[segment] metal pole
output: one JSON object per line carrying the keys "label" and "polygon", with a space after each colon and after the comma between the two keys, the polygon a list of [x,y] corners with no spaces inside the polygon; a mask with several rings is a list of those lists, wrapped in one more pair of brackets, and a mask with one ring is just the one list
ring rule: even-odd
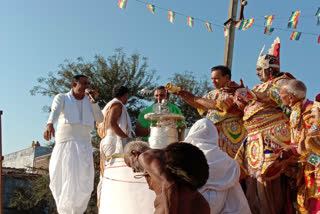
{"label": "metal pole", "polygon": [[0,111],[0,214],[4,213],[3,212],[3,206],[2,201],[3,203],[2,196],[2,185],[3,187],[2,182],[2,163],[3,159],[2,152],[2,133],[1,118],[3,111]]}
{"label": "metal pole", "polygon": [[229,26],[229,34],[226,38],[225,44],[224,63],[224,65],[228,67],[230,70],[232,67],[232,61],[234,44],[235,32],[235,23],[236,19],[237,11],[238,0],[230,0],[229,9],[229,14],[228,19],[230,19],[231,20]]}

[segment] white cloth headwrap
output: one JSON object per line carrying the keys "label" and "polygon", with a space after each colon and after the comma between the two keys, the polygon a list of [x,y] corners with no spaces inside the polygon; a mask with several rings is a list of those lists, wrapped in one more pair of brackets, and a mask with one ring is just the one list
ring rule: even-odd
{"label": "white cloth headwrap", "polygon": [[184,141],[192,144],[196,146],[203,151],[207,159],[209,167],[209,177],[206,184],[198,192],[202,192],[208,189],[212,189],[218,191],[223,191],[228,189],[237,184],[240,174],[240,170],[237,161],[233,159],[220,149],[218,145],[218,141],[219,137],[217,129],[211,121],[205,118],[204,118],[197,121],[191,128],[188,135]]}

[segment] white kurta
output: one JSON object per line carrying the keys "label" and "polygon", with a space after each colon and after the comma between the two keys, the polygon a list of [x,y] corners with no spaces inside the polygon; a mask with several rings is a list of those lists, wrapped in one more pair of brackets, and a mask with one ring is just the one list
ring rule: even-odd
{"label": "white kurta", "polygon": [[[153,203],[155,199],[155,193],[150,190],[144,178],[138,179],[133,178],[135,174],[125,163],[123,158],[114,158],[108,161],[104,158],[114,154],[123,154],[123,147],[127,140],[118,136],[110,129],[106,128],[106,135],[102,140],[100,144],[100,152],[103,162],[103,175],[101,176],[98,188],[99,212],[101,214],[108,214],[112,213],[119,214],[152,214],[154,211]],[[129,127],[131,134],[131,122],[124,105],[119,100],[115,99],[107,104],[103,111],[106,115],[106,110],[115,102],[119,102],[123,105],[121,117],[117,122],[122,131],[127,132],[126,127]]]}
{"label": "white kurta", "polygon": [[209,177],[206,184],[199,190],[207,200],[210,206],[210,214],[250,214],[251,212],[246,198],[238,181],[240,174],[240,170],[237,161],[229,157],[227,153],[223,152],[218,146],[218,133],[216,128],[210,120],[205,118],[197,121],[191,128],[188,135],[184,141],[193,144],[203,151],[207,159],[209,167]]}
{"label": "white kurta", "polygon": [[[88,121],[93,121],[93,119],[99,122],[103,121],[103,116],[98,105],[89,103],[87,96],[82,100],[75,100],[73,96],[67,102],[66,99],[66,94],[59,94],[54,98],[48,123],[54,123],[58,121],[57,131],[55,137],[55,146],[52,153],[49,166],[50,184],[49,186],[51,190],[56,203],[59,214],[83,214],[85,211],[93,189],[94,183],[94,171],[92,150],[90,132],[94,124],[88,126]],[[71,117],[66,117],[66,112],[73,112]],[[73,106],[71,110],[65,111],[68,107]],[[70,101],[73,105],[65,104]]]}

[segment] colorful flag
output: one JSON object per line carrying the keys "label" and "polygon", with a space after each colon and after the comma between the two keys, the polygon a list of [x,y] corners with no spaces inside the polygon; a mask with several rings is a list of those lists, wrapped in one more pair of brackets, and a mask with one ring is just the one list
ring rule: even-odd
{"label": "colorful flag", "polygon": [[237,21],[235,25],[236,28],[239,28],[241,25],[243,21]]}
{"label": "colorful flag", "polygon": [[251,27],[254,22],[254,18],[250,18],[252,19],[248,19],[244,27],[243,26],[243,30],[246,30]]}
{"label": "colorful flag", "polygon": [[174,12],[170,10],[168,10],[169,20],[171,23],[174,23],[175,19],[175,12]]}
{"label": "colorful flag", "polygon": [[294,22],[289,22],[288,24],[288,28],[296,29],[297,27],[298,22],[296,21],[292,21]]}
{"label": "colorful flag", "polygon": [[292,12],[291,17],[290,15],[289,22],[291,22],[298,21],[299,19],[299,18],[301,11],[294,11],[296,12]]}
{"label": "colorful flag", "polygon": [[191,27],[195,26],[194,25],[194,18],[189,16],[188,17],[188,25]]}
{"label": "colorful flag", "polygon": [[263,18],[265,18],[265,26],[269,26],[272,25],[272,22],[274,18],[274,15],[267,15]]}
{"label": "colorful flag", "polygon": [[318,38],[318,42],[320,45],[320,34]]}
{"label": "colorful flag", "polygon": [[212,27],[211,23],[207,22],[205,22],[206,26],[208,31],[210,32],[214,31],[212,29]]}
{"label": "colorful flag", "polygon": [[320,9],[319,7],[315,15],[316,16],[320,17]]}
{"label": "colorful flag", "polygon": [[290,37],[290,40],[299,40],[301,35],[301,32],[293,31]]}
{"label": "colorful flag", "polygon": [[225,26],[224,27],[224,37],[227,37],[229,34],[229,28]]}
{"label": "colorful flag", "polygon": [[127,0],[119,0],[118,5],[118,7],[122,9],[126,9],[127,4]]}
{"label": "colorful flag", "polygon": [[248,20],[244,20],[243,22],[242,20],[238,29],[241,30],[245,30],[245,26],[247,25]]}
{"label": "colorful flag", "polygon": [[151,13],[154,14],[155,12],[155,6],[150,4],[147,4],[147,6]]}
{"label": "colorful flag", "polygon": [[269,27],[265,27],[264,34],[270,35],[274,30],[274,28]]}

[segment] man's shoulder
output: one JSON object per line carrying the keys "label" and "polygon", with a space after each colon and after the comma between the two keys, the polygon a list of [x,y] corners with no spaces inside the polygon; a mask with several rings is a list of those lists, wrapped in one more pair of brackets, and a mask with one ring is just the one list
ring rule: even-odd
{"label": "man's shoulder", "polygon": [[67,93],[59,93],[54,96],[56,97],[63,97],[67,95]]}
{"label": "man's shoulder", "polygon": [[115,102],[111,104],[110,107],[111,108],[122,108],[122,104],[119,102]]}
{"label": "man's shoulder", "polygon": [[281,76],[277,77],[273,80],[273,84],[275,85],[279,85],[280,86],[287,82],[288,80],[295,79],[295,77],[291,74],[287,72],[285,74],[284,72]]}
{"label": "man's shoulder", "polygon": [[59,101],[64,99],[66,95],[66,93],[59,93],[54,96],[54,100],[58,100]]}

